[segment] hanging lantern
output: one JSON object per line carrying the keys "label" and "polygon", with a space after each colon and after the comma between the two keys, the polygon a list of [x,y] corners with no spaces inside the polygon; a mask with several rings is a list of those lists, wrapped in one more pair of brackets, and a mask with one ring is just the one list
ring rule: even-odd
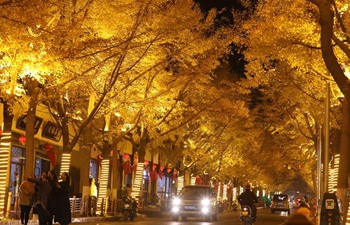
{"label": "hanging lantern", "polygon": [[26,137],[24,136],[20,136],[19,139],[18,139],[20,143],[25,144],[26,142]]}

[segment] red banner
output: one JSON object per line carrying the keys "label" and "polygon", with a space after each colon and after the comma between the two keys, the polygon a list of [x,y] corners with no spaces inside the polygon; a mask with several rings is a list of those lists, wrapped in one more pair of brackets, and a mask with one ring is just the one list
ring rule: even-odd
{"label": "red banner", "polygon": [[56,148],[53,146],[49,144],[45,144],[44,146],[44,150],[45,150],[48,157],[53,167],[57,166],[56,165]]}
{"label": "red banner", "polygon": [[130,165],[129,161],[127,161],[122,164],[124,173],[124,175],[130,174],[132,171],[131,165]]}

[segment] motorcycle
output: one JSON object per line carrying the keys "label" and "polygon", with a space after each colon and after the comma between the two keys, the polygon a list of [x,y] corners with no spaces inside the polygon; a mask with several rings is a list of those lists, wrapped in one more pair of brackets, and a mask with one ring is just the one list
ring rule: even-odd
{"label": "motorcycle", "polygon": [[130,197],[126,197],[123,202],[122,207],[122,220],[125,221],[126,221],[129,217],[132,222],[136,217],[137,213],[137,204],[136,200]]}
{"label": "motorcycle", "polygon": [[254,220],[253,216],[252,215],[252,211],[251,207],[244,205],[245,206],[241,206],[240,218],[240,221],[244,222],[243,223],[243,225],[252,225]]}

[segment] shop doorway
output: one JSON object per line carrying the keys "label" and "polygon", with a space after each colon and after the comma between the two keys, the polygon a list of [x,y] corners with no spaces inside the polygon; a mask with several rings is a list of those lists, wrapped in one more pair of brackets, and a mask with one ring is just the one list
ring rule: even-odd
{"label": "shop doorway", "polygon": [[45,172],[47,173],[50,169],[50,163],[49,159],[38,156],[37,155],[35,162],[35,166],[34,173],[37,179],[40,179],[42,173]]}
{"label": "shop doorway", "polygon": [[22,176],[24,167],[25,157],[25,149],[21,147],[13,146],[11,151],[12,157],[11,156],[10,176],[10,181],[9,190],[11,193],[11,205],[13,206],[15,203],[18,196],[19,187],[22,181]]}

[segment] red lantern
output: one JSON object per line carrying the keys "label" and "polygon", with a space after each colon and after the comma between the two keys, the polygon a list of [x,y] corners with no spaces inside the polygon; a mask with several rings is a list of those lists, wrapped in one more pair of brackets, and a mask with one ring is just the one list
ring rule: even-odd
{"label": "red lantern", "polygon": [[124,175],[130,174],[132,172],[132,168],[129,162],[130,161],[127,161],[122,164],[122,165],[124,173]]}
{"label": "red lantern", "polygon": [[20,136],[18,140],[19,140],[19,142],[23,144],[26,143],[26,137],[24,136]]}
{"label": "red lantern", "polygon": [[158,173],[155,171],[151,171],[150,174],[151,180],[154,181],[158,179]]}

